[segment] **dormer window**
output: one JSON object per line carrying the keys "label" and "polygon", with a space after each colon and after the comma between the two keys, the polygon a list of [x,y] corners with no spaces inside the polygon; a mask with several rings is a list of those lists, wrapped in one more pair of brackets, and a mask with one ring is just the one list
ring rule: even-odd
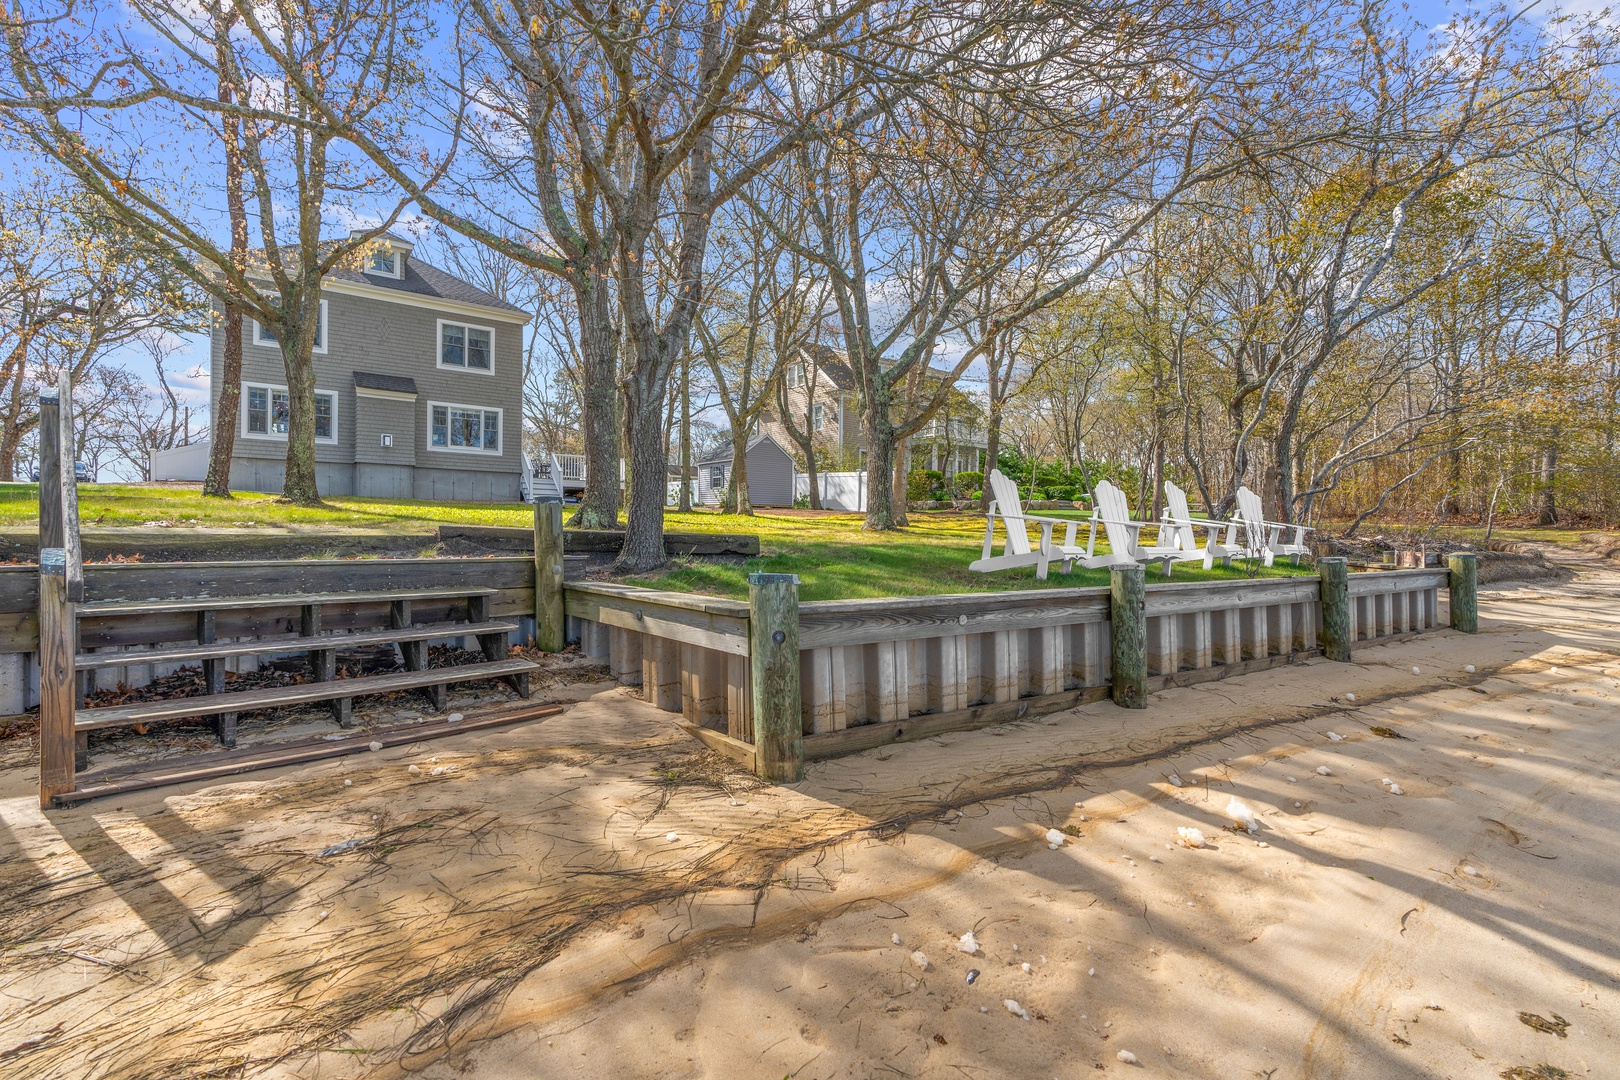
{"label": "dormer window", "polygon": [[367,277],[402,280],[406,263],[413,249],[413,245],[403,238],[390,233],[377,234],[358,229],[351,231],[349,239],[356,244],[356,254],[360,260],[360,270]]}
{"label": "dormer window", "polygon": [[399,279],[400,257],[398,252],[389,249],[372,253],[368,258],[365,272],[372,275]]}

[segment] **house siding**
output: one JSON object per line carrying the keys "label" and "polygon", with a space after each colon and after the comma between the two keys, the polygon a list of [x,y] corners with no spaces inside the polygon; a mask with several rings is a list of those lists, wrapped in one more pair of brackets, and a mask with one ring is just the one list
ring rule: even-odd
{"label": "house siding", "polygon": [[[746,453],[749,501],[755,506],[792,506],[795,463],[790,453],[771,436],[756,442]],[[731,469],[730,453],[714,456],[695,464],[698,471],[698,501],[706,505],[718,505],[724,496]],[[723,469],[723,481],[717,485],[712,483],[715,468]]]}
{"label": "house siding", "polygon": [[[411,303],[325,291],[327,352],[313,356],[317,389],[337,395],[337,441],[316,443],[317,481],[322,493],[476,501],[518,501],[520,494],[522,399],[522,322],[510,314],[494,311],[466,317]],[[501,410],[501,452],[488,454],[438,450],[430,446],[429,401]],[[285,438],[245,437],[246,398],[244,394],[232,464],[232,485],[244,490],[280,491],[284,480]],[[438,368],[438,329],[440,319],[490,327],[494,330],[492,374]],[[252,320],[243,319],[243,384],[282,386],[287,382],[279,348],[254,343]],[[414,400],[356,395],[355,371],[406,376],[415,380],[418,392]],[[217,317],[210,355],[215,372],[223,366],[223,319]],[[381,447],[382,433],[394,435],[393,448]],[[217,416],[219,378],[211,391]]]}

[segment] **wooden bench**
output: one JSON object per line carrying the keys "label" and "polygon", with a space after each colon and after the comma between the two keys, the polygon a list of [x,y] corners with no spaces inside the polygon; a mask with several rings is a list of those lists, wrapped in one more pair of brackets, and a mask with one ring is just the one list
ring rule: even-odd
{"label": "wooden bench", "polygon": [[[497,590],[479,586],[435,589],[277,594],[128,601],[115,599],[91,601],[78,606],[78,619],[117,619],[190,612],[196,613],[196,645],[174,645],[132,652],[79,652],[74,669],[81,674],[75,725],[84,752],[83,732],[101,728],[194,716],[212,716],[222,745],[234,747],[240,712],[317,701],[330,701],[334,718],[343,728],[351,725],[353,697],[411,689],[425,690],[435,710],[446,708],[448,684],[502,677],[524,698],[529,696],[528,674],[538,666],[528,661],[507,658],[507,640],[518,624],[489,618],[489,599]],[[200,662],[206,690],[205,695],[105,708],[82,708],[89,680],[83,673],[124,666]],[[292,687],[227,693],[223,661],[231,657],[263,655],[306,650],[314,682]],[[218,613],[254,609],[285,609],[298,611],[298,632],[243,642],[216,642]],[[376,644],[398,644],[406,671],[384,675],[338,679],[335,659],[340,648]],[[322,613],[327,605],[389,605],[389,628],[351,632],[322,630]],[[428,669],[422,645],[430,639],[476,637],[484,663]],[[420,624],[413,621],[412,601],[466,601],[467,620]]]}

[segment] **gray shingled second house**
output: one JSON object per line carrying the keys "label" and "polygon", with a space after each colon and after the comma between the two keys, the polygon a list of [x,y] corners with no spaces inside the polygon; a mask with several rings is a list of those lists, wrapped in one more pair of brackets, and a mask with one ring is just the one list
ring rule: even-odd
{"label": "gray shingled second house", "polygon": [[[387,233],[362,270],[334,269],[323,284],[320,325],[314,357],[317,398],[317,483],[322,494],[460,501],[517,501],[520,497],[522,405],[522,336],[529,314],[476,286],[415,258],[411,243]],[[244,319],[242,397],[231,470],[233,489],[276,493],[283,485],[287,424],[286,379],[275,337],[252,319]],[[201,479],[195,461],[206,471],[206,453],[192,446],[184,464],[178,451],[153,455],[153,479]],[[217,407],[224,347],[222,319],[216,318],[212,344],[213,403]]]}

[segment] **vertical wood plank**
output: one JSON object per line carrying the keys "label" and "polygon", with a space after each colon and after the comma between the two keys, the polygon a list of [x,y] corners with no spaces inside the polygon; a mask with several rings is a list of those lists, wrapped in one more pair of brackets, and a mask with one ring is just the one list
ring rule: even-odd
{"label": "vertical wood plank", "polygon": [[752,715],[752,692],[748,657],[726,654],[726,729],[730,736],[749,743],[754,742]]}
{"label": "vertical wood plank", "polygon": [[73,605],[68,601],[65,556],[60,547],[41,550],[39,593],[40,738],[39,794],[41,807],[51,807],[53,797],[73,791],[76,783],[74,714],[75,708],[74,661],[76,631]]}
{"label": "vertical wood plank", "polygon": [[621,685],[640,685],[642,674],[642,635],[637,632],[614,626],[609,628],[610,642],[610,664],[614,676]]}
{"label": "vertical wood plank", "polygon": [[667,638],[647,636],[644,643],[643,691],[647,701],[663,711],[681,712],[680,643]]}
{"label": "vertical wood plank", "polygon": [[84,602],[84,586],[77,487],[76,460],[77,441],[74,432],[71,375],[65,367],[58,375],[57,395],[59,404],[57,415],[58,437],[58,464],[62,525],[62,546],[65,553],[67,595],[70,602],[76,604]]}
{"label": "vertical wood plank", "polygon": [[61,481],[59,397],[56,391],[46,391],[39,396],[39,443],[40,465],[39,505],[39,625],[40,731],[39,797],[41,808],[51,807],[54,796],[71,792],[76,784],[76,736],[74,728],[76,701],[74,658],[77,648],[76,614],[69,596]]}
{"label": "vertical wood plank", "polygon": [[1270,655],[1269,624],[1267,609],[1263,606],[1255,606],[1244,609],[1247,645],[1246,650],[1251,658],[1264,659]]}
{"label": "vertical wood plank", "polygon": [[728,728],[727,693],[727,654],[715,650],[699,649],[697,659],[697,718],[694,722],[701,726],[724,730]]}
{"label": "vertical wood plank", "polygon": [[988,658],[989,695],[991,702],[1003,702],[1015,700],[1019,697],[1018,660],[1017,643],[1011,631],[996,631],[987,635],[989,654]]}
{"label": "vertical wood plank", "polygon": [[1042,627],[1035,631],[1036,639],[1035,662],[1032,669],[1033,679],[1032,692],[1038,695],[1057,694],[1064,689],[1066,656],[1063,647],[1063,627],[1053,625]]}

